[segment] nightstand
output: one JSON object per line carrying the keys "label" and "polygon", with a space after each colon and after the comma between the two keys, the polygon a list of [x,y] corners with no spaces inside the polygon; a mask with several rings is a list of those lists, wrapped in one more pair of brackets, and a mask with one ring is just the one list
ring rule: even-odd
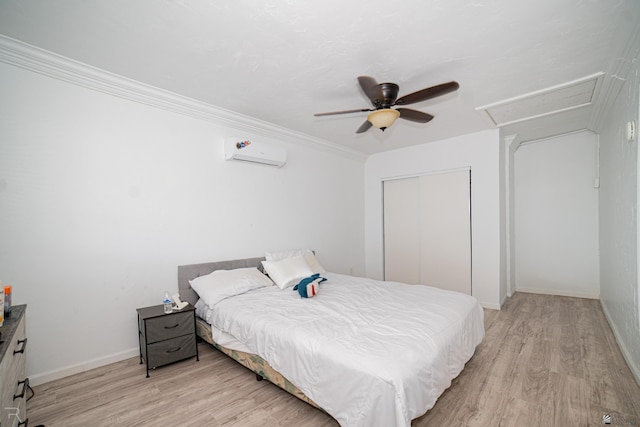
{"label": "nightstand", "polygon": [[149,378],[149,370],[161,366],[195,356],[199,360],[196,337],[195,309],[190,303],[184,308],[165,315],[163,305],[151,306],[137,309],[140,352],[140,364],[146,361],[146,377]]}

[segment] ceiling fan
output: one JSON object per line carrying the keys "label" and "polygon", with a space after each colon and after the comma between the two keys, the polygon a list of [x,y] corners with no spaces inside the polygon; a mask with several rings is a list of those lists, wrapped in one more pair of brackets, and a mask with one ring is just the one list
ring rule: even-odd
{"label": "ceiling fan", "polygon": [[362,112],[371,112],[364,123],[358,129],[355,133],[363,133],[373,126],[377,127],[383,131],[392,124],[398,117],[407,120],[420,123],[426,123],[433,119],[432,115],[416,110],[405,108],[397,108],[393,109],[390,107],[407,105],[431,99],[454,91],[459,88],[459,84],[454,81],[426,88],[398,98],[399,86],[394,83],[378,83],[373,77],[365,76],[359,76],[358,81],[364,92],[373,104],[373,108],[357,109],[313,114],[316,116],[321,116]]}

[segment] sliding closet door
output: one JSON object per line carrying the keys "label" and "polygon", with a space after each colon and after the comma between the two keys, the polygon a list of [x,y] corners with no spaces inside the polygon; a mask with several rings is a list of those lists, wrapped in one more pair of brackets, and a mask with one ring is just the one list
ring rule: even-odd
{"label": "sliding closet door", "polygon": [[420,283],[471,294],[471,243],[470,214],[470,170],[464,170],[389,181],[384,181],[384,215],[385,279],[410,283]]}
{"label": "sliding closet door", "polygon": [[465,293],[471,295],[471,257],[470,234],[470,195],[469,170],[460,172],[446,173],[421,176],[419,193],[421,218],[421,252],[420,257],[421,283]]}
{"label": "sliding closet door", "polygon": [[419,200],[416,196],[419,190],[419,183],[418,178],[410,178],[384,182],[383,194],[384,200],[384,240],[385,262],[385,279],[395,281],[412,284],[420,283],[420,237],[418,231],[420,226],[419,210]]}

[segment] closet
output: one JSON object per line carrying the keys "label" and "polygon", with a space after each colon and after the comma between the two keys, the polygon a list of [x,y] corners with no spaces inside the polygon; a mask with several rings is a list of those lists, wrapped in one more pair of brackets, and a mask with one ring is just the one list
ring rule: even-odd
{"label": "closet", "polygon": [[395,179],[383,180],[384,264],[384,279],[412,284],[424,284],[471,294],[471,172],[469,168],[462,170],[456,170]]}

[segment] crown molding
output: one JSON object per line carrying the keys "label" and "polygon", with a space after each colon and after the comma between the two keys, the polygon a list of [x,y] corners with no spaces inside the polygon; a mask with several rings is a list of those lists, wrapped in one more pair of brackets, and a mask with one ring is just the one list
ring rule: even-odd
{"label": "crown molding", "polygon": [[304,143],[319,148],[335,152],[355,159],[365,161],[367,154],[317,138],[238,113],[218,107],[94,67],[0,34],[0,61],[30,71],[55,79],[131,101],[233,128],[243,132],[258,133],[297,144]]}

